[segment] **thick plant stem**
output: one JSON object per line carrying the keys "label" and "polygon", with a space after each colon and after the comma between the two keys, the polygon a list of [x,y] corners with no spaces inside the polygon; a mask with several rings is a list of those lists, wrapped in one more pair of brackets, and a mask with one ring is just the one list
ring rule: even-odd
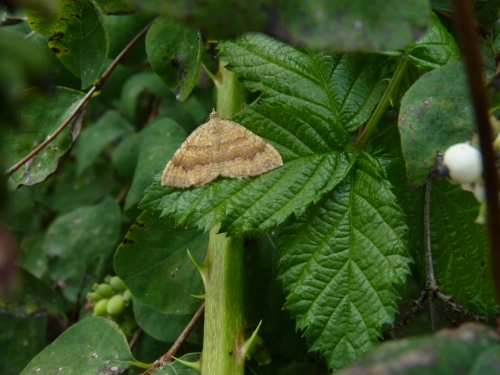
{"label": "thick plant stem", "polygon": [[243,330],[243,281],[242,277],[243,261],[243,239],[227,237],[225,233],[217,234],[220,225],[216,225],[210,231],[208,252],[204,264],[206,268],[205,303],[205,319],[201,374],[206,375],[244,375],[244,356],[240,353],[244,343]]}
{"label": "thick plant stem", "polygon": [[219,71],[216,77],[215,83],[217,88],[217,111],[222,119],[229,119],[234,114],[242,110],[245,102],[245,91],[241,82],[238,81],[238,75],[229,71],[224,68],[227,63],[221,61],[219,65]]}
{"label": "thick plant stem", "polygon": [[356,142],[355,147],[358,150],[362,150],[366,147],[371,135],[376,128],[382,116],[389,105],[392,99],[395,95],[399,87],[399,85],[406,72],[408,63],[408,59],[405,55],[401,56],[393,76],[389,83],[389,84],[375,110],[368,122],[364,130]]}
{"label": "thick plant stem", "polygon": [[[201,375],[244,375],[244,358],[242,351],[244,343],[243,329],[244,325],[243,310],[243,238],[227,237],[225,233],[218,234],[219,224],[210,229],[208,252],[204,263],[205,301],[205,314],[203,347],[201,363]],[[224,69],[225,63],[221,62],[219,71],[216,77],[215,83],[217,87],[217,110],[221,118],[229,118],[243,108],[244,100],[244,89],[241,83],[237,79],[237,75]]]}

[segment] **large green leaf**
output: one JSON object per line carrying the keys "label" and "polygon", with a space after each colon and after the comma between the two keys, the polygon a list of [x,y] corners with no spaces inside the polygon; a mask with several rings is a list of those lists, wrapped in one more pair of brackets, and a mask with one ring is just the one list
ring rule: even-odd
{"label": "large green leaf", "polygon": [[244,85],[253,91],[262,91],[265,98],[269,98],[296,109],[330,124],[331,130],[340,127],[349,132],[354,131],[367,120],[387,84],[384,79],[389,77],[388,58],[383,56],[372,56],[329,54],[315,54],[306,50],[299,50],[260,34],[247,34],[236,42],[226,42],[219,44],[220,53],[217,57],[230,63],[226,68],[241,74]]}
{"label": "large green leaf", "polygon": [[57,374],[119,374],[136,362],[129,350],[127,341],[120,329],[115,323],[107,319],[99,317],[93,317],[85,319],[69,328],[34,358],[29,362],[20,375],[27,375],[38,374],[42,375]]}
{"label": "large green leaf", "polygon": [[221,230],[237,236],[259,234],[284,221],[290,214],[302,212],[308,204],[317,201],[341,181],[354,161],[354,155],[347,152],[351,150],[348,133],[358,128],[370,115],[385,86],[381,81],[386,75],[387,57],[358,57],[342,55],[316,55],[310,52],[297,50],[262,35],[250,34],[235,43],[228,42],[221,45],[221,58],[229,63],[228,68],[240,74],[243,81],[250,89],[263,91],[265,100],[262,104],[249,107],[234,119],[270,142],[283,156],[284,166],[257,177],[240,180],[219,179],[200,188],[184,190],[161,186],[158,182],[151,186],[141,204],[142,208],[150,208],[175,217],[178,224],[193,225],[203,229],[211,228],[217,221],[223,224]]}
{"label": "large green leaf", "polygon": [[146,36],[146,49],[150,63],[153,69],[173,92],[178,100],[182,101],[186,100],[194,87],[198,76],[199,67],[201,62],[202,44],[201,36],[199,32],[195,32],[171,21],[163,18],[158,18],[149,30]]}
{"label": "large green leaf", "polygon": [[499,311],[495,298],[491,277],[491,272],[485,231],[483,227],[474,223],[479,211],[479,204],[471,192],[463,191],[459,185],[453,185],[447,181],[438,181],[433,183],[431,199],[431,241],[436,279],[444,294],[454,296],[458,302],[475,313],[491,316]]}
{"label": "large green leaf", "polygon": [[81,88],[85,89],[89,86],[98,78],[107,55],[109,42],[107,33],[99,7],[94,0],[82,0],[78,1],[66,0],[59,0],[59,4],[55,10],[51,12],[38,11],[32,10],[28,12],[28,24],[32,29],[48,38],[48,45],[69,71],[81,79]]}
{"label": "large green leaf", "polygon": [[153,181],[153,176],[162,172],[168,161],[187,135],[184,130],[173,120],[166,118],[160,118],[152,123],[144,130],[142,135],[138,153],[138,158],[131,187],[125,202],[125,209],[129,209],[140,201],[143,196],[146,189]]}
{"label": "large green leaf", "polygon": [[454,330],[447,329],[438,332],[436,336],[412,338],[388,342],[381,345],[375,350],[366,356],[358,363],[339,372],[339,375],[373,374],[374,373],[400,375],[454,375],[458,374],[481,375],[491,375],[498,374],[500,349],[500,343],[497,334],[489,328],[475,323],[468,323]]}
{"label": "large green leaf", "polygon": [[99,205],[78,208],[56,218],[51,224],[47,231],[43,247],[47,255],[54,258],[49,271],[51,280],[56,281],[62,286],[62,291],[65,297],[72,301],[76,300],[83,279],[85,275],[85,267],[95,258],[110,254],[116,245],[118,239],[121,214],[118,206],[114,200],[107,197]]}
{"label": "large green leaf", "polygon": [[288,294],[286,306],[297,319],[298,327],[304,329],[311,350],[319,351],[325,356],[330,367],[338,369],[350,363],[369,349],[381,334],[380,327],[383,323],[391,323],[397,308],[396,304],[397,294],[392,287],[393,283],[402,284],[409,270],[408,265],[406,227],[403,220],[403,213],[375,161],[365,154],[360,154],[355,165],[344,181],[330,193],[300,217],[287,223],[282,229],[279,246],[284,255],[281,260],[281,279]]}
{"label": "large green leaf", "polygon": [[208,235],[201,233],[194,229],[188,230],[174,227],[171,219],[159,219],[154,213],[145,211],[137,219],[128,232],[125,238],[115,254],[114,265],[117,273],[125,283],[137,300],[164,314],[181,315],[190,314],[196,311],[200,305],[200,300],[191,296],[203,294],[203,283],[198,271],[189,258],[187,250],[201,263],[208,245]]}
{"label": "large green leaf", "polygon": [[289,35],[294,42],[318,49],[333,49],[341,51],[376,51],[403,48],[422,36],[427,27],[429,11],[428,1],[422,0],[403,2],[396,0],[375,1],[369,0],[340,0],[332,1],[310,0],[284,0],[280,1],[279,17],[282,22],[282,35]]}
{"label": "large green leaf", "polygon": [[[26,90],[24,105],[19,109],[20,125],[15,129],[4,130],[0,136],[0,146],[5,154],[5,164],[10,167],[23,158],[57,129],[80,102],[84,94],[80,92],[65,88],[58,87],[48,92],[41,92],[35,89]],[[20,185],[32,185],[43,181],[57,168],[59,160],[68,150],[78,135],[80,123],[78,119],[74,122],[74,129],[70,125],[39,153],[11,176],[13,187]]]}
{"label": "large green leaf", "polygon": [[466,141],[471,137],[473,129],[472,111],[465,77],[461,62],[452,62],[444,66],[428,73],[421,77],[408,91],[403,98],[399,118],[402,148],[406,160],[409,179],[412,184],[420,184],[424,182],[434,164],[434,160],[438,151],[444,152],[447,148],[453,144]]}

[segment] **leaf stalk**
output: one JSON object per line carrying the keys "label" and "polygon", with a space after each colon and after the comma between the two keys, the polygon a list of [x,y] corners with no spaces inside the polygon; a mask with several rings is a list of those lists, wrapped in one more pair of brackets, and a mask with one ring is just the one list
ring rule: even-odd
{"label": "leaf stalk", "polygon": [[389,84],[375,110],[369,120],[364,130],[356,142],[355,147],[358,151],[362,150],[366,147],[371,135],[375,130],[382,116],[385,112],[387,108],[391,103],[392,99],[395,95],[399,87],[400,83],[406,72],[408,64],[408,60],[407,56],[403,54],[399,59],[395,72],[389,83]]}

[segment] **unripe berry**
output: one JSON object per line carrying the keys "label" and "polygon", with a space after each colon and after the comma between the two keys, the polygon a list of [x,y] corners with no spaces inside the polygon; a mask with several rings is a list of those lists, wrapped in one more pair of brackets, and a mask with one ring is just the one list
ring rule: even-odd
{"label": "unripe berry", "polygon": [[104,297],[108,298],[114,295],[115,293],[109,284],[104,283],[97,285],[96,293],[97,293]]}
{"label": "unripe berry", "polygon": [[109,279],[109,283],[115,292],[122,292],[126,290],[127,288],[125,284],[121,279],[121,278],[117,276],[114,276]]}
{"label": "unripe berry", "polygon": [[93,315],[98,316],[105,316],[106,314],[108,301],[110,300],[106,299],[101,299],[101,300],[97,302],[94,306],[94,311]]}
{"label": "unripe berry", "polygon": [[123,299],[127,302],[131,300],[133,296],[132,295],[132,294],[128,288],[123,294]]}
{"label": "unripe berry", "polygon": [[482,173],[482,165],[481,154],[477,149],[466,143],[458,143],[448,148],[444,154],[443,163],[447,168],[449,176],[452,180],[460,184],[469,183],[474,182],[480,178]]}
{"label": "unripe berry", "polygon": [[107,305],[107,313],[114,316],[118,315],[123,311],[125,306],[125,302],[122,296],[120,295],[113,295],[115,296],[111,297]]}
{"label": "unripe berry", "polygon": [[93,303],[95,304],[96,302],[100,301],[103,297],[102,295],[96,292],[91,292],[87,293],[87,299]]}

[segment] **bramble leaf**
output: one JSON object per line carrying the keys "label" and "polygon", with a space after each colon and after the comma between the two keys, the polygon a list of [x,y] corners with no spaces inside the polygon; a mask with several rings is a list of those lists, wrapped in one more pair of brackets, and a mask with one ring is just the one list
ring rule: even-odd
{"label": "bramble leaf", "polygon": [[434,270],[438,284],[446,295],[453,295],[458,302],[471,311],[483,315],[492,316],[499,311],[493,289],[485,231],[484,227],[474,223],[479,211],[480,205],[471,192],[464,191],[460,186],[454,185],[447,181],[435,181],[432,186],[431,203],[431,244],[433,251]]}
{"label": "bramble leaf", "polygon": [[319,351],[325,356],[330,367],[338,369],[352,362],[369,349],[381,334],[381,323],[392,323],[397,308],[396,301],[398,297],[391,284],[402,284],[409,269],[408,264],[406,228],[403,219],[403,213],[375,161],[366,154],[361,154],[345,180],[299,218],[290,221],[282,227],[279,246],[283,254],[281,261],[281,279],[288,294],[286,306],[296,318],[298,328],[304,329],[311,350]]}
{"label": "bramble leaf", "polygon": [[261,35],[250,34],[235,43],[227,42],[221,45],[221,58],[229,63],[228,68],[240,74],[243,82],[252,90],[263,90],[265,99],[262,104],[249,107],[234,119],[270,142],[282,155],[284,162],[283,166],[257,177],[240,180],[219,179],[207,185],[194,189],[176,189],[162,186],[157,182],[150,187],[140,205],[143,209],[153,209],[174,216],[177,224],[186,224],[206,230],[218,222],[222,224],[221,230],[237,236],[260,234],[282,222],[292,214],[299,214],[311,203],[318,201],[325,194],[341,182],[355,159],[347,133],[358,128],[370,115],[386,84],[380,81],[387,74],[387,57],[360,57],[337,55],[316,55],[310,52],[298,50]]}

